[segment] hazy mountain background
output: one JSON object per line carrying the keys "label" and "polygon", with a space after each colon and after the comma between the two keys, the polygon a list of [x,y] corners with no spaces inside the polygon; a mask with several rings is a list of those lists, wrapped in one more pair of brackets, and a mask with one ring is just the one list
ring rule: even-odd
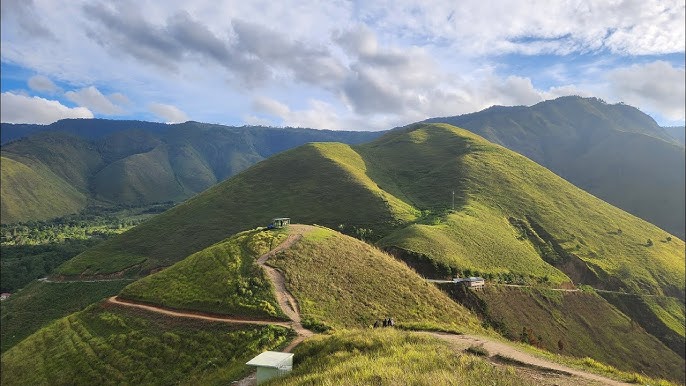
{"label": "hazy mountain background", "polygon": [[171,125],[134,121],[111,121],[98,119],[61,120],[51,125],[24,125],[2,124],[2,223],[45,219],[76,212],[93,203],[108,205],[143,205],[156,202],[181,201],[243,170],[249,166],[274,154],[308,142],[333,141],[347,143],[362,143],[377,137],[381,133],[316,130],[297,128],[235,127],[189,122]]}
{"label": "hazy mountain background", "polygon": [[624,104],[608,104],[597,98],[585,98],[570,96],[542,102],[530,107],[520,106],[509,107],[497,106],[478,112],[459,116],[429,119],[425,122],[442,122],[464,128],[526,156],[583,189],[608,202],[646,220],[683,239],[685,223],[685,159],[683,142],[684,128],[662,128],[650,117],[634,107]]}

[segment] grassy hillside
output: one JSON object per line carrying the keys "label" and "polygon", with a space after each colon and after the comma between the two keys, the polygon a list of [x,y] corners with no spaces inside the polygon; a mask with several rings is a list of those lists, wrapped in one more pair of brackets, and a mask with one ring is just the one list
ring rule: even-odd
{"label": "grassy hillside", "polygon": [[387,329],[375,330],[352,330],[310,339],[298,346],[294,353],[299,360],[291,373],[267,385],[300,385],[305,384],[328,385],[339,385],[343,379],[346,384],[369,385],[483,385],[486,378],[491,384],[504,385],[535,385],[534,380],[519,376],[513,369],[495,366],[485,359],[473,355],[455,352],[449,345],[434,338]]}
{"label": "grassy hillside", "polygon": [[325,228],[318,227],[305,234],[299,242],[269,260],[268,264],[275,266],[284,272],[289,290],[298,299],[303,318],[313,324],[335,327],[369,327],[377,320],[392,316],[398,324],[409,326],[417,325],[432,326],[461,331],[481,331],[480,323],[462,307],[456,304],[432,285],[426,282],[404,264],[368,244]]}
{"label": "grassy hillside", "polygon": [[583,189],[608,202],[646,220],[683,239],[685,224],[685,185],[684,146],[677,139],[648,116],[637,109],[623,104],[612,105],[595,98],[564,97],[543,102],[530,107],[493,107],[480,112],[453,117],[435,118],[426,121],[446,123],[464,128],[526,156]]}
{"label": "grassy hillside", "polygon": [[[391,177],[390,182],[401,188],[403,193],[436,215],[424,224],[414,225],[400,230],[378,243],[385,247],[395,247],[414,252],[448,264],[459,270],[469,269],[496,275],[504,269],[516,274],[546,277],[553,282],[564,280],[564,276],[551,267],[557,267],[575,281],[600,286],[621,286],[630,291],[645,291],[661,294],[665,292],[683,298],[684,278],[684,243],[675,237],[668,241],[669,234],[578,189],[552,173],[520,155],[489,143],[474,134],[449,126],[420,126],[387,135],[379,140],[359,147],[361,153],[373,160],[380,173]],[[425,147],[421,152],[424,162],[414,162],[414,158],[404,156],[418,147]],[[456,212],[451,214],[451,192],[455,190]],[[606,274],[620,276],[621,283],[613,283]],[[508,242],[519,248],[507,248]],[[648,238],[654,242],[646,247]],[[540,256],[538,262],[532,250]]]}
{"label": "grassy hillside", "polygon": [[644,296],[628,294],[600,292],[601,296],[639,324],[647,331],[656,337],[672,350],[683,357],[685,356],[684,347],[686,346],[685,331],[686,328],[684,303],[675,298],[658,296]]}
{"label": "grassy hillside", "polygon": [[[368,229],[367,238],[380,240],[379,245],[408,252],[449,268],[451,272],[475,271],[512,281],[512,277],[556,284],[568,281],[639,293],[665,294],[684,299],[684,245],[683,241],[582,191],[549,171],[518,154],[490,143],[471,133],[448,125],[418,125],[411,128],[390,133],[371,143],[355,147],[339,144],[311,144],[281,154],[261,163],[139,226],[72,259],[60,268],[60,273],[69,275],[116,272],[143,261],[140,272],[171,264],[240,230],[266,224],[269,218],[281,215],[293,217],[295,221],[351,230]],[[455,212],[451,211],[453,190],[455,194]]]}
{"label": "grassy hillside", "polygon": [[178,309],[191,310],[213,313],[266,318],[284,317],[273,294],[271,286],[263,271],[254,263],[256,259],[280,243],[285,237],[285,232],[254,230],[243,232],[194,254],[166,269],[137,281],[124,288],[119,296],[126,299]]}
{"label": "grassy hillside", "polygon": [[337,162],[356,153],[346,145],[315,143],[282,153],[256,165],[223,183],[215,186],[128,232],[105,242],[68,262],[59,269],[60,273],[69,275],[118,272],[145,259],[141,269],[143,273],[160,266],[166,266],[242,230],[266,225],[272,217],[289,216],[299,223],[318,223],[334,228],[343,223],[348,227],[369,228],[380,235],[414,217],[414,213],[388,203],[388,195],[373,184],[363,171],[354,176],[348,171],[350,167]]}
{"label": "grassy hillside", "polygon": [[[191,122],[173,125],[134,121],[110,121],[97,119],[85,120],[63,120],[51,125],[22,125],[2,124],[3,156],[23,163],[22,174],[30,176],[19,179],[5,179],[2,198],[3,223],[52,218],[61,215],[75,212],[84,207],[87,198],[108,205],[144,205],[158,202],[181,201],[217,183],[276,153],[313,141],[340,141],[348,143],[357,143],[376,138],[380,133],[331,131],[306,129],[254,127],[232,127]],[[27,183],[44,179],[48,187],[32,191],[25,188]],[[66,205],[64,196],[72,197],[77,191],[79,205]],[[56,201],[57,205],[47,206],[48,201]],[[51,195],[50,190],[57,192]]]}
{"label": "grassy hillside", "polygon": [[2,198],[0,202],[0,217],[3,223],[21,222],[31,220],[43,220],[79,211],[86,206],[87,199],[85,195],[54,173],[46,165],[26,159],[16,159],[5,157],[4,151],[0,165],[0,194]]}
{"label": "grassy hillside", "polygon": [[483,291],[467,291],[445,284],[445,289],[462,302],[478,313],[490,324],[508,338],[527,342],[551,351],[582,358],[589,357],[625,371],[634,371],[679,382],[684,382],[684,360],[643,329],[640,325],[613,307],[600,296],[590,292],[565,292],[506,287],[488,287]]}
{"label": "grassy hillside", "polygon": [[93,303],[116,294],[126,285],[130,283],[129,281],[121,280],[120,281],[100,282],[51,283],[35,281],[0,304],[0,351],[4,352],[41,328],[58,319],[80,310]]}
{"label": "grassy hillside", "polygon": [[153,385],[186,384],[227,384],[244,376],[248,369],[245,362],[258,353],[281,345],[289,339],[289,333],[286,329],[272,326],[248,328],[237,328],[223,323],[203,322],[147,314],[103,303],[91,306],[85,310],[58,320],[34,334],[3,354],[1,360],[1,381],[3,385],[29,384],[34,385],[146,384]]}

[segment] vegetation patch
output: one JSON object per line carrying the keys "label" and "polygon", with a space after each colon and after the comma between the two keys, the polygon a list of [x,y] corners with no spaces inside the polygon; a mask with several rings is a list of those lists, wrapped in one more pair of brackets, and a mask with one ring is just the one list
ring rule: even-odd
{"label": "vegetation patch", "polygon": [[161,385],[178,384],[226,384],[243,376],[249,371],[244,363],[257,353],[285,344],[291,336],[290,330],[274,326],[239,328],[220,323],[171,318],[164,316],[138,312],[103,303],[91,306],[85,310],[60,319],[45,327],[3,354],[1,378],[2,384],[48,384],[52,385],[135,384]]}
{"label": "vegetation patch", "polygon": [[446,343],[431,337],[390,329],[360,330],[342,331],[332,335],[315,337],[307,340],[298,346],[294,352],[296,360],[293,371],[284,377],[271,381],[268,385],[298,385],[305,384],[328,385],[350,384],[389,385],[483,385],[486,378],[491,384],[506,385],[532,385],[536,383],[519,377],[512,369],[496,367],[485,359],[476,356],[457,353]]}
{"label": "vegetation patch", "polygon": [[265,318],[285,317],[279,307],[274,296],[273,288],[263,271],[255,262],[258,257],[276,247],[287,236],[284,231],[260,229],[243,232],[194,254],[166,269],[132,283],[121,291],[119,296],[126,299],[177,309],[190,310],[220,314],[246,316]]}
{"label": "vegetation patch", "polygon": [[330,234],[324,239],[317,233],[306,233],[302,239],[288,249],[271,258],[267,263],[283,270],[288,288],[298,301],[303,317],[337,328],[348,327],[358,328],[371,326],[378,320],[391,317],[399,324],[430,323],[454,331],[482,331],[479,322],[470,313],[432,285],[426,282],[404,264],[370,245],[332,230],[324,230]]}
{"label": "vegetation patch", "polygon": [[[681,382],[684,378],[684,359],[671,350],[629,318],[596,294],[584,292],[566,292],[491,286],[482,291],[472,291],[454,288],[451,294],[480,315],[484,321],[510,339],[529,344],[556,353],[582,358],[589,357],[627,372],[643,372],[649,376],[665,378]],[[661,358],[656,361],[648,358]]]}
{"label": "vegetation patch", "polygon": [[35,281],[30,284],[0,304],[0,346],[3,353],[33,333],[57,319],[61,318],[78,311],[93,303],[116,294],[125,286],[131,282],[127,280],[116,280],[118,281],[53,283]]}

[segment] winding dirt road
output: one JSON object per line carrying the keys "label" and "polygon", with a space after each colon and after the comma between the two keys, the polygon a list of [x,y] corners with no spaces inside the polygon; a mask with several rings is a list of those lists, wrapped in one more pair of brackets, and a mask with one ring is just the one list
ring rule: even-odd
{"label": "winding dirt road", "polygon": [[[287,289],[285,285],[286,280],[282,272],[266,264],[269,258],[288,248],[301,239],[304,234],[310,231],[313,227],[295,224],[290,226],[292,233],[274,249],[264,254],[257,259],[257,263],[263,268],[274,285],[277,301],[284,314],[290,318],[291,322],[243,319],[224,316],[173,310],[161,307],[137,303],[113,297],[109,298],[108,302],[122,306],[131,307],[175,317],[186,318],[223,322],[232,324],[277,325],[291,328],[299,335],[283,351],[289,352],[306,338],[313,335],[313,332],[303,327],[297,301]],[[474,345],[484,347],[493,358],[497,355],[513,359],[532,367],[539,377],[544,372],[551,372],[557,374],[553,376],[543,375],[547,377],[567,378],[561,382],[554,381],[555,384],[597,384],[617,386],[625,386],[630,384],[613,380],[599,375],[571,368],[534,356],[507,344],[486,337],[422,331],[416,333],[429,335],[448,342],[456,349],[460,351]],[[254,384],[255,378],[254,373],[243,379],[233,384],[244,385]]]}

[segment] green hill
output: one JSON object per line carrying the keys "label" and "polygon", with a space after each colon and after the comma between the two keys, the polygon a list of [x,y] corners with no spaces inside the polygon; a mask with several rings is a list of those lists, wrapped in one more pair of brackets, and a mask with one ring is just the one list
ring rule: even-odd
{"label": "green hill", "polygon": [[675,351],[671,351],[656,338],[645,331],[640,325],[612,306],[597,294],[588,292],[564,292],[540,289],[489,286],[483,291],[471,291],[458,288],[450,284],[444,284],[443,289],[449,292],[462,303],[477,313],[492,326],[505,336],[513,340],[523,341],[551,351],[582,358],[589,357],[625,371],[643,373],[654,377],[670,379],[682,383],[684,379],[684,360]]}
{"label": "green hill", "polygon": [[[441,124],[423,124],[391,132],[373,142],[353,147],[341,144],[314,143],[279,154],[128,231],[81,254],[59,268],[62,275],[105,275],[120,272],[133,276],[145,274],[204,249],[243,229],[265,225],[271,217],[287,215],[295,221],[322,224],[374,242],[427,276],[482,275],[492,282],[527,284],[545,287],[587,284],[596,288],[673,297],[665,307],[648,308],[654,317],[677,329],[684,321],[674,316],[675,304],[684,304],[684,242],[655,226],[606,203],[585,192],[528,159],[465,130]],[[443,328],[457,311],[448,312],[441,293],[425,296],[420,278],[392,259],[361,243],[357,247],[333,232],[319,229],[270,261],[285,273],[290,291],[300,300],[306,324],[314,328],[364,326],[389,315],[411,326]],[[634,344],[674,357],[671,350],[642,331]],[[605,302],[594,298],[604,311],[597,314],[600,323],[605,316],[626,327],[628,320]],[[175,288],[175,279],[163,280],[163,270],[140,283],[167,283],[149,294]],[[596,331],[594,326],[576,321],[575,334],[610,334],[612,324]],[[169,277],[180,276],[185,261],[169,269]],[[449,329],[474,328],[474,323],[464,319]],[[638,329],[645,323],[632,315]],[[586,351],[597,359],[611,358]],[[679,357],[665,366],[683,363]],[[660,335],[659,330],[649,329],[650,334]]]}
{"label": "green hill", "polygon": [[270,259],[268,263],[284,272],[288,289],[298,300],[303,318],[316,325],[322,324],[336,328],[362,328],[371,326],[377,320],[392,316],[399,326],[411,327],[415,326],[434,327],[464,332],[481,330],[479,323],[473,316],[411,270],[406,265],[368,244],[326,228],[318,227],[304,233],[304,237],[294,245]]}
{"label": "green hill", "polygon": [[379,250],[361,241],[326,228],[300,225],[294,225],[287,230],[270,231],[262,229],[243,232],[192,255],[164,270],[134,282],[120,292],[121,298],[173,308],[239,316],[265,318],[284,317],[274,297],[271,285],[255,262],[257,258],[279,244],[288,233],[305,235],[291,247],[271,258],[268,263],[284,272],[289,289],[298,300],[305,324],[314,327],[369,327],[377,320],[392,316],[402,325],[465,331],[481,331],[478,321],[466,311],[433,286],[427,283],[405,265]]}
{"label": "green hill", "polygon": [[453,117],[433,118],[425,122],[446,123],[467,129],[487,139],[517,152],[548,168],[577,186],[610,203],[648,221],[677,236],[684,240],[686,209],[684,152],[683,141],[679,142],[677,131],[660,127],[652,118],[633,107],[623,104],[608,104],[596,98],[563,97],[542,102],[530,107],[511,107],[495,106],[480,112]]}
{"label": "green hill", "polygon": [[3,223],[22,222],[33,220],[40,220],[52,218],[79,211],[86,206],[87,200],[86,196],[52,171],[42,163],[20,158],[16,159],[5,157],[4,151],[0,165],[0,194],[2,198],[0,202],[1,211],[0,216]]}
{"label": "green hill", "polygon": [[253,230],[240,233],[228,239],[195,253],[161,272],[150,275],[127,286],[119,295],[122,298],[150,304],[162,305],[170,308],[224,314],[265,318],[284,317],[273,294],[271,286],[263,271],[255,264],[255,260],[275,246],[285,237],[285,232]]}
{"label": "green hill", "polygon": [[135,384],[158,385],[181,384],[195,385],[202,384],[228,384],[245,376],[247,372],[245,362],[264,350],[277,349],[291,339],[288,329],[275,326],[255,327],[238,327],[224,323],[173,318],[129,309],[105,303],[93,305],[82,311],[56,321],[21,342],[3,354],[1,360],[0,382],[4,385],[52,385]]}
{"label": "green hill", "polygon": [[513,368],[495,366],[486,359],[473,355],[458,352],[447,344],[432,337],[417,335],[390,329],[379,329],[375,330],[352,330],[310,339],[298,346],[295,351],[295,356],[302,359],[290,374],[269,383],[267,385],[339,385],[343,379],[347,384],[364,385],[483,385],[486,378],[491,384],[504,385],[531,385],[540,384],[533,378],[521,373],[516,373]]}
{"label": "green hill", "polygon": [[[683,241],[582,191],[546,169],[511,151],[492,144],[469,132],[445,125],[418,125],[409,129],[392,132],[371,143],[354,147],[340,144],[311,144],[277,155],[218,185],[124,234],[111,239],[64,264],[59,270],[63,275],[108,274],[127,269],[143,274],[161,266],[167,266],[242,229],[264,225],[274,215],[288,215],[300,222],[315,223],[367,236],[385,248],[414,256],[410,261],[424,260],[444,270],[435,269],[434,275],[475,272],[504,281],[548,281],[555,284],[571,281],[605,288],[684,297],[684,246]],[[453,190],[455,194],[455,211],[450,211]],[[132,268],[133,261],[143,263]]]}
{"label": "green hill", "polygon": [[[109,206],[145,205],[158,202],[181,201],[219,182],[276,153],[313,141],[339,141],[349,143],[357,143],[376,138],[380,133],[333,131],[291,128],[233,127],[192,122],[170,125],[132,121],[111,121],[96,119],[60,121],[48,126],[2,124],[3,141],[2,156],[22,164],[24,179],[5,177],[5,169],[18,168],[13,164],[3,168],[3,194],[1,200],[3,210],[2,223],[52,218],[79,211],[88,203]],[[28,179],[40,189],[33,190],[27,189]],[[56,203],[48,205],[51,200]]]}

